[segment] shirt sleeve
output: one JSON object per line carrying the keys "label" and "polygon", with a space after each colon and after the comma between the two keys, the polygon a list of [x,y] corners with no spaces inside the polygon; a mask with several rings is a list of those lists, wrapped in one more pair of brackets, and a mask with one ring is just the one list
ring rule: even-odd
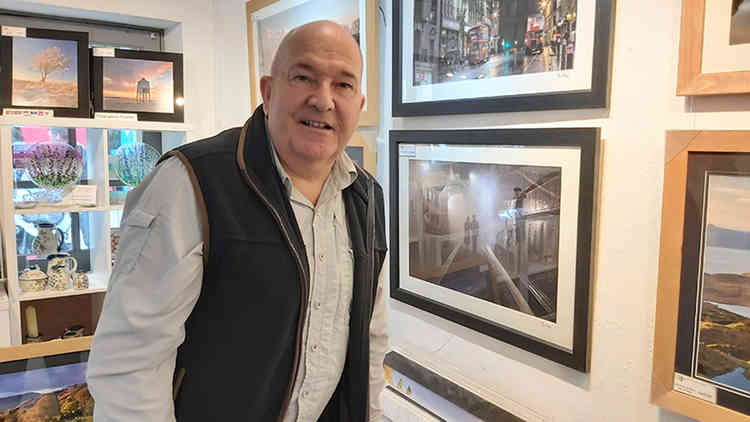
{"label": "shirt sleeve", "polygon": [[383,412],[380,400],[380,396],[385,387],[385,377],[383,364],[388,345],[387,318],[386,314],[385,281],[389,266],[389,259],[387,255],[382,265],[378,281],[378,285],[372,318],[371,320],[370,327],[369,390],[369,416],[370,422],[381,422],[383,419]]}
{"label": "shirt sleeve", "polygon": [[116,265],[111,276],[103,307],[93,340],[88,366],[87,381],[95,402],[94,417],[97,422],[175,422],[172,395],[172,383],[177,347],[185,340],[184,324],[199,296],[203,273],[201,221],[194,191],[185,167],[179,159],[170,158],[156,168],[141,184],[128,194],[123,215]]}

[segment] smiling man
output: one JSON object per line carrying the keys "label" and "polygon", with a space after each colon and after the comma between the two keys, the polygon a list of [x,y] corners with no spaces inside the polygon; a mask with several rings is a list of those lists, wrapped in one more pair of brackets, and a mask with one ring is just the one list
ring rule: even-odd
{"label": "smiling man", "polygon": [[382,364],[387,342],[382,272],[386,255],[383,191],[374,179],[350,160],[344,149],[357,125],[364,100],[361,90],[362,58],[359,47],[347,30],[332,21],[317,21],[295,29],[283,39],[273,63],[271,75],[263,77],[260,84],[264,102],[242,128],[229,129],[214,137],[188,144],[166,154],[152,174],[127,196],[118,258],[93,342],[87,379],[95,401],[96,422],[119,421],[381,421],[379,395],[384,385]]}

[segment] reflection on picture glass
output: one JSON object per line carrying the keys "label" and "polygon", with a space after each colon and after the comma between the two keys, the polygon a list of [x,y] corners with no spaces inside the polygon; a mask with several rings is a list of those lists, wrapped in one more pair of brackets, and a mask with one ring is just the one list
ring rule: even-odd
{"label": "reflection on picture glass", "polygon": [[709,174],[708,177],[703,235],[702,278],[700,324],[698,324],[696,371],[697,375],[745,394],[750,394],[750,207],[750,176]]}
{"label": "reflection on picture glass", "polygon": [[413,277],[483,300],[555,322],[557,301],[561,174],[561,167],[527,166],[410,160],[409,168],[409,273]]}
{"label": "reflection on picture glass", "polygon": [[120,111],[166,113],[174,113],[174,107],[173,62],[164,61],[103,57],[103,110]]}
{"label": "reflection on picture glass", "polygon": [[750,43],[750,0],[732,0],[732,14],[730,28],[730,45]]}
{"label": "reflection on picture glass", "polygon": [[423,0],[414,0],[414,34],[413,63],[414,85],[426,85],[467,80],[495,78],[512,75],[551,72],[573,69],[575,53],[577,13],[577,0],[508,0],[502,1],[468,0],[461,2],[442,2],[442,21],[434,6],[434,2]]}
{"label": "reflection on picture glass", "polygon": [[89,393],[85,378],[87,362],[70,364],[39,369],[32,369],[20,372],[0,374],[0,421],[15,421],[44,422],[48,421],[69,422],[88,422],[93,421],[93,399]]}
{"label": "reflection on picture glass", "polygon": [[53,107],[78,108],[78,58],[77,53],[78,45],[77,41],[19,37],[13,37],[12,52],[12,83],[11,104],[16,106]]}

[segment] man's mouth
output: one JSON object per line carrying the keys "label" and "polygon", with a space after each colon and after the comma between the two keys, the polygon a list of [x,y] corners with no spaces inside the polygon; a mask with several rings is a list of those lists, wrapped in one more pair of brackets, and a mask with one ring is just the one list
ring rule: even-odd
{"label": "man's mouth", "polygon": [[307,126],[320,129],[332,130],[334,128],[328,124],[324,122],[315,121],[311,120],[302,120],[301,123]]}

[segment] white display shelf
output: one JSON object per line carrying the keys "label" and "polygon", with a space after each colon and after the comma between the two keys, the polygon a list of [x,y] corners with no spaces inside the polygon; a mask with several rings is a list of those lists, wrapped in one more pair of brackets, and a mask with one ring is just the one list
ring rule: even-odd
{"label": "white display shelf", "polygon": [[107,274],[99,274],[91,273],[88,274],[89,282],[89,288],[87,289],[46,290],[37,292],[22,292],[19,296],[18,301],[27,301],[53,298],[97,293],[106,292],[109,275]]}
{"label": "white display shelf", "polygon": [[90,128],[101,129],[127,129],[140,130],[163,131],[186,132],[192,129],[190,126],[184,123],[176,123],[114,119],[67,118],[56,117],[52,118],[34,117],[18,117],[0,116],[0,125],[21,126],[39,126],[62,127]]}
{"label": "white display shelf", "polygon": [[61,213],[70,213],[75,212],[80,213],[87,212],[108,211],[108,206],[95,206],[93,207],[74,205],[69,206],[36,206],[32,208],[14,208],[16,214],[38,214]]}

